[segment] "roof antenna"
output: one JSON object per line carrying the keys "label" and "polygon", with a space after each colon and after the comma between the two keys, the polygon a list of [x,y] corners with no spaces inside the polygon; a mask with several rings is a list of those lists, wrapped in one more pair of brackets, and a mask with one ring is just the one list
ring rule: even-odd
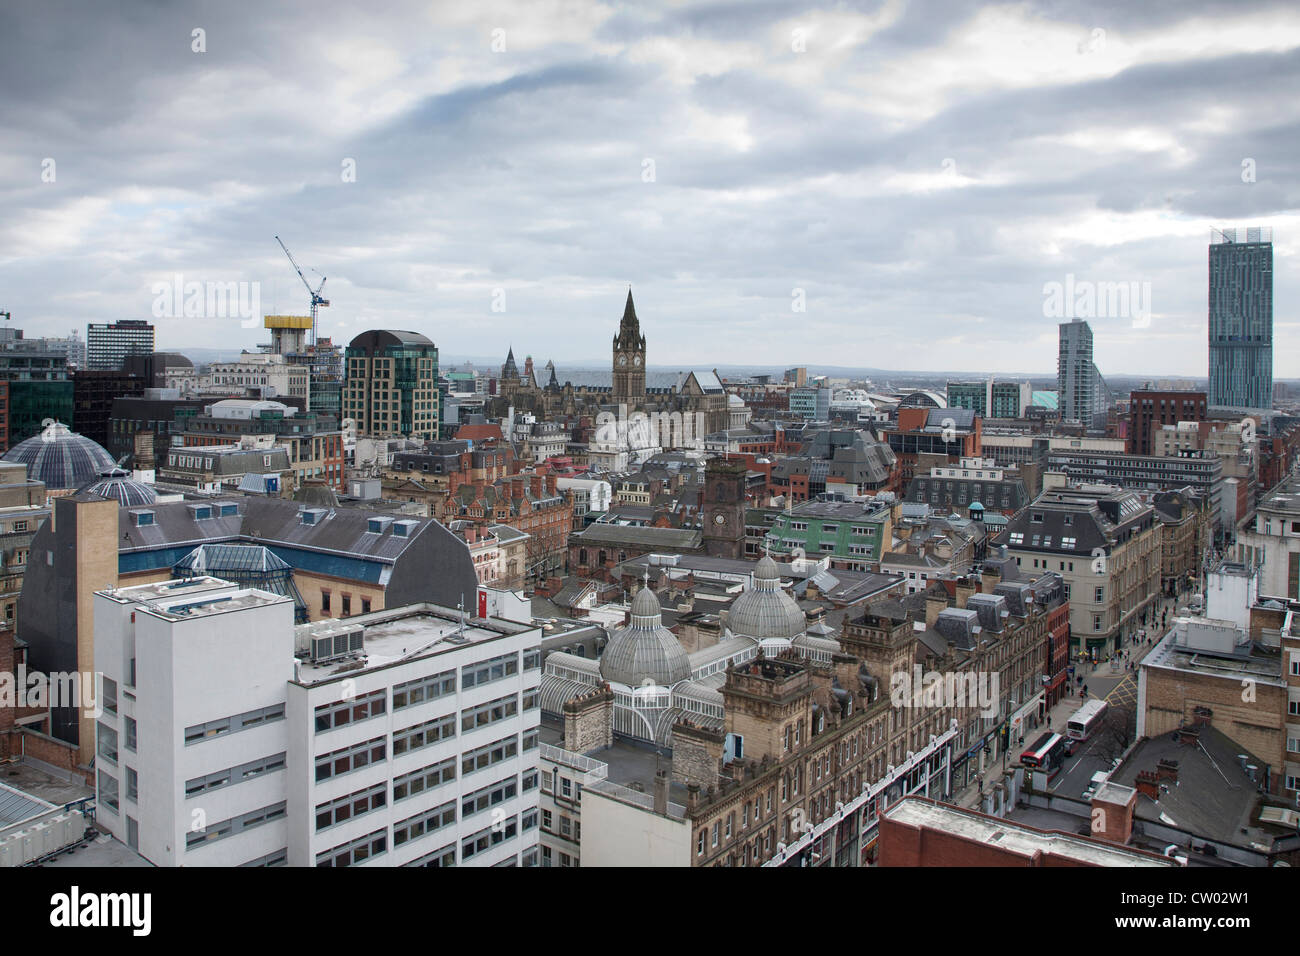
{"label": "roof antenna", "polygon": [[464,596],[462,591],[460,598],[460,602],[458,606],[460,614],[460,622],[457,633],[462,635],[465,628],[466,621],[465,617]]}

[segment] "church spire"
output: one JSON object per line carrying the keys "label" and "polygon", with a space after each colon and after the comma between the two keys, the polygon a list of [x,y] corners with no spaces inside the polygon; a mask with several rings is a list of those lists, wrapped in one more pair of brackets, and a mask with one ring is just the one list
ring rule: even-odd
{"label": "church spire", "polygon": [[636,313],[631,290],[629,286],[624,313],[619,326],[619,332],[614,341],[616,346],[626,349],[644,348],[645,341],[640,332],[639,323]]}
{"label": "church spire", "polygon": [[639,323],[635,311],[631,288],[629,287],[625,308],[621,324],[621,328],[630,328],[639,332]]}

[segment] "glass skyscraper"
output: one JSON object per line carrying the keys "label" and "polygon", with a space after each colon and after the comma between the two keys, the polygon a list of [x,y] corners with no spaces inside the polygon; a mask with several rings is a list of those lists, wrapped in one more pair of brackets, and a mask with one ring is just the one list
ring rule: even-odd
{"label": "glass skyscraper", "polygon": [[1209,252],[1209,298],[1208,309],[1209,376],[1208,405],[1260,409],[1271,408],[1273,377],[1272,241],[1271,228],[1252,228],[1212,230]]}

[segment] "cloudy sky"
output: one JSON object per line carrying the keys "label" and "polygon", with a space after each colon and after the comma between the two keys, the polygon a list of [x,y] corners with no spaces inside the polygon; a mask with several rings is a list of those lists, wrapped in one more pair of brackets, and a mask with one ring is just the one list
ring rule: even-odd
{"label": "cloudy sky", "polygon": [[[1267,225],[1275,231],[1275,376],[1300,377],[1300,274],[1300,7],[1236,2],[980,3],[556,2],[344,3],[328,0],[239,4],[5,2],[0,21],[0,305],[28,335],[62,334],[89,321],[152,317],[170,283],[250,282],[264,312],[305,313],[308,296],[273,237],[280,235],[314,282],[328,275],[321,332],[344,340],[372,326],[425,332],[447,356],[531,354],[541,360],[604,362],[631,284],[654,365],[805,364],[1008,372],[1054,372],[1058,319],[1045,313],[1047,283],[1137,283],[1127,314],[1094,317],[1097,363],[1105,374],[1205,375],[1207,246],[1212,226]],[[234,317],[157,317],[159,347],[253,347],[263,336]]]}

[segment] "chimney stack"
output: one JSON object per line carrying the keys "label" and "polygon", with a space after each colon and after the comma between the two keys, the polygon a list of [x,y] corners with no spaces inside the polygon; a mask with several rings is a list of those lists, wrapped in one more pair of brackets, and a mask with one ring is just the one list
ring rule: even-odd
{"label": "chimney stack", "polygon": [[669,786],[670,776],[664,768],[657,768],[655,774],[653,786],[654,813],[661,815],[667,815],[668,808]]}

